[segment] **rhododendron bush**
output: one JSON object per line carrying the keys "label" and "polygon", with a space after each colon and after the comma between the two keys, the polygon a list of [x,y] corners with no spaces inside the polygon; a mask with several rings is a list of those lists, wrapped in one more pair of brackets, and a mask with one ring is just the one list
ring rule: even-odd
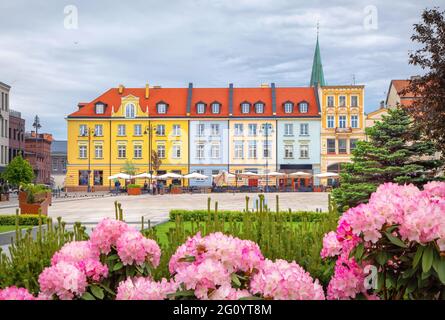
{"label": "rhododendron bush", "polygon": [[[362,204],[345,212],[340,219],[336,231],[326,234],[323,240],[322,258],[336,258],[334,274],[327,288],[327,299],[375,298],[388,299],[445,299],[445,182],[430,182],[424,186],[422,191],[412,185],[383,184],[371,196],[367,204]],[[368,272],[374,265],[376,269],[375,276]]]}
{"label": "rhododendron bush", "polygon": [[217,232],[203,237],[199,233],[189,239],[175,251],[169,262],[170,279],[162,279],[156,282],[152,277],[152,271],[159,265],[161,250],[155,241],[144,237],[139,231],[118,220],[105,219],[97,225],[88,241],[74,241],[66,244],[51,258],[51,265],[43,270],[38,279],[40,294],[36,297],[23,288],[10,287],[0,290],[0,299],[28,300],[33,299],[61,299],[65,300],[82,299],[152,300],[173,299],[228,299],[232,300],[257,298],[264,299],[324,299],[324,293],[321,285],[296,263],[282,260],[271,261],[264,258],[258,245],[252,241],[240,239]]}

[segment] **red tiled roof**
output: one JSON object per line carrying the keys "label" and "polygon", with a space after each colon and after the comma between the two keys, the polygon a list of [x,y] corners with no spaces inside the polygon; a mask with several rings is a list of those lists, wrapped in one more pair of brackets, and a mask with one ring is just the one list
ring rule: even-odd
{"label": "red tiled roof", "polygon": [[[89,103],[79,103],[79,110],[72,113],[67,117],[110,117],[112,108],[114,112],[118,112],[121,104],[121,98],[130,95],[139,97],[139,105],[144,113],[148,105],[150,116],[175,117],[183,117],[187,116],[187,104],[188,88],[149,88],[149,99],[145,98],[146,88],[124,88],[122,94],[119,94],[119,88],[112,88],[107,91]],[[319,116],[319,110],[316,98],[315,88],[309,87],[289,87],[287,88],[276,88],[276,110],[277,116]],[[272,105],[272,88],[268,87],[266,88],[233,88],[233,117],[273,116]],[[197,117],[202,116],[209,117],[225,117],[229,116],[229,88],[193,88],[190,110],[190,117]],[[290,101],[294,103],[294,113],[285,115],[283,106],[285,101]],[[158,115],[156,106],[160,101],[168,104],[167,114]],[[95,114],[95,103],[99,102],[106,103],[105,114]],[[203,101],[207,106],[205,114],[196,114],[196,104]],[[219,115],[211,113],[211,103],[218,102],[222,105]],[[308,103],[308,113],[300,114],[298,108],[298,103],[304,101]],[[254,105],[257,101],[265,104],[264,109],[264,113],[260,114],[255,113]],[[251,104],[251,112],[248,114],[241,113],[241,103],[248,102]]]}
{"label": "red tiled roof", "polygon": [[410,92],[405,93],[407,94],[402,94],[402,91],[406,88],[407,88],[410,83],[410,80],[392,80],[392,83],[397,92],[401,98],[406,97],[412,97],[414,94]]}

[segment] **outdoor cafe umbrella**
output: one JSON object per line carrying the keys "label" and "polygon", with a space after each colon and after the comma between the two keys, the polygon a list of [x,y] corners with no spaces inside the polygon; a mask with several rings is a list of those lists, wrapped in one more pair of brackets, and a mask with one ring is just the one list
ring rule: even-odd
{"label": "outdoor cafe umbrella", "polygon": [[302,178],[306,178],[312,176],[310,173],[303,172],[301,171],[297,171],[299,172],[294,172],[289,174],[290,177]]}
{"label": "outdoor cafe umbrella", "polygon": [[195,172],[191,173],[186,175],[185,174],[183,178],[188,179],[205,179],[209,178],[205,175],[201,174],[197,172]]}
{"label": "outdoor cafe umbrella", "polygon": [[244,173],[240,173],[237,175],[243,178],[248,178],[259,179],[260,175],[256,173],[250,172],[242,172]]}
{"label": "outdoor cafe umbrella", "polygon": [[174,173],[168,173],[161,175],[156,178],[163,180],[172,179],[182,179],[183,177],[182,175]]}
{"label": "outdoor cafe umbrella", "polygon": [[113,175],[108,177],[109,180],[118,179],[123,179],[128,180],[132,178],[131,175],[130,175],[123,173],[119,173],[115,175]]}
{"label": "outdoor cafe umbrella", "polygon": [[316,174],[315,177],[320,178],[338,178],[339,176],[339,174],[331,172],[326,172],[324,173]]}
{"label": "outdoor cafe umbrella", "polygon": [[158,176],[147,173],[143,173],[139,174],[131,177],[134,178],[147,178],[156,179],[157,177]]}
{"label": "outdoor cafe umbrella", "polygon": [[283,176],[286,174],[279,172],[268,172],[270,173],[266,173],[265,176],[272,177],[276,177]]}

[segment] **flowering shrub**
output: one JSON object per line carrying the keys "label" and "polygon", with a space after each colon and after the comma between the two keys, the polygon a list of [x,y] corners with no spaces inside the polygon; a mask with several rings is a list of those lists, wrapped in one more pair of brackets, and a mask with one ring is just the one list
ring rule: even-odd
{"label": "flowering shrub", "polygon": [[337,257],[334,275],[329,284],[327,292],[327,299],[346,299],[360,297],[375,298],[364,284],[368,279],[364,269],[365,265],[374,265],[377,269],[377,281],[374,286],[374,293],[381,298],[390,299],[427,298],[432,299],[445,298],[445,183],[431,182],[424,186],[423,191],[412,185],[383,184],[372,194],[368,204],[362,204],[345,212],[339,221],[336,232],[331,232],[325,235],[321,254],[323,258]]}
{"label": "flowering shrub", "polygon": [[66,244],[51,258],[51,265],[43,270],[39,277],[40,294],[36,298],[25,289],[10,287],[0,291],[0,299],[59,299],[63,300],[82,299],[151,300],[176,299],[212,299],[216,300],[227,299],[324,299],[324,293],[317,280],[313,280],[309,274],[295,262],[290,263],[283,260],[271,261],[265,259],[258,245],[250,240],[243,240],[217,232],[203,237],[199,233],[189,239],[178,248],[170,260],[169,267],[171,274],[170,280],[164,278],[160,281],[155,281],[151,276],[152,270],[158,266],[161,254],[160,248],[155,241],[146,238],[138,231],[121,221],[105,219],[93,230],[90,241],[75,241]]}

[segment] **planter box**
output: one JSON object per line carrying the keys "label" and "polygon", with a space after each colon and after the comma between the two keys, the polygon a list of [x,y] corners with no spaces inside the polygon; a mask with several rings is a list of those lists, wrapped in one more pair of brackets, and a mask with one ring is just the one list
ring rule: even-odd
{"label": "planter box", "polygon": [[21,213],[22,214],[39,214],[39,210],[42,215],[48,215],[48,207],[51,205],[52,201],[52,197],[50,192],[47,193],[39,196],[36,198],[42,201],[41,202],[35,203],[28,203],[27,200],[27,196],[25,192],[21,191],[19,193],[19,205]]}
{"label": "planter box", "polygon": [[128,195],[141,195],[142,191],[141,193],[141,188],[128,188],[127,191]]}
{"label": "planter box", "polygon": [[172,187],[171,192],[171,194],[181,194],[182,192],[182,188],[176,187]]}

